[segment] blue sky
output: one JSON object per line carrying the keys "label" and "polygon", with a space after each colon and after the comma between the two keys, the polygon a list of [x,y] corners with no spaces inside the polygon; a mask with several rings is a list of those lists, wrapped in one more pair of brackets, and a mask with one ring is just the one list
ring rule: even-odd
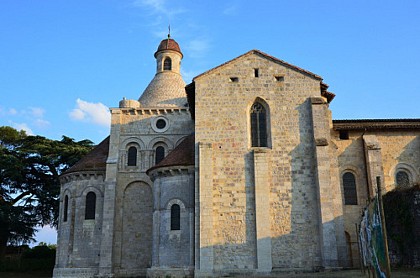
{"label": "blue sky", "polygon": [[154,53],[159,43],[167,34],[167,26],[171,24],[171,35],[179,43],[184,55],[181,71],[187,84],[193,77],[252,49],[257,49],[322,76],[336,96],[330,106],[334,119],[389,118],[419,118],[420,76],[420,1],[369,1],[365,0],[271,1],[226,0],[222,1],[152,0],[44,0],[40,1],[18,0],[1,0],[0,8],[0,125],[7,125],[53,139],[59,139],[64,135],[80,140],[87,138],[98,143],[109,134],[109,107],[117,107],[122,97],[137,100],[155,74]]}

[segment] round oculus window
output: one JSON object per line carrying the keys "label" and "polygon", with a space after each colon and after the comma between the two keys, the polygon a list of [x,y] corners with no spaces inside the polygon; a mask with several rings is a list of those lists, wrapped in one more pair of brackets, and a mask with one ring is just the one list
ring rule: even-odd
{"label": "round oculus window", "polygon": [[152,128],[155,132],[157,132],[161,133],[167,131],[169,127],[169,121],[164,117],[161,116],[153,119],[151,124]]}
{"label": "round oculus window", "polygon": [[156,127],[159,129],[164,129],[166,126],[166,121],[162,119],[158,119],[156,122]]}

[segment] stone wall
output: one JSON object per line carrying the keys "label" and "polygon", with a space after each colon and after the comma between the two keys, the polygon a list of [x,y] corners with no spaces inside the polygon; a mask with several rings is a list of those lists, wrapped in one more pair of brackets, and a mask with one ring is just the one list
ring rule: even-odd
{"label": "stone wall", "polygon": [[[145,172],[151,167],[155,165],[156,146],[164,147],[166,155],[171,151],[188,135],[193,131],[193,123],[186,108],[130,108],[112,109],[112,122],[110,150],[114,150],[108,160],[115,161],[116,174],[115,201],[113,235],[113,256],[112,263],[115,274],[122,276],[137,275],[146,275],[147,269],[152,266],[153,219],[153,183]],[[138,149],[136,166],[128,166],[127,152],[130,145]],[[163,120],[166,124],[164,128],[158,128],[157,123],[159,119]]]}
{"label": "stone wall", "polygon": [[[104,182],[104,176],[97,173],[81,173],[77,172],[65,177],[65,182],[62,184],[60,198],[60,214],[57,245],[56,267],[53,273],[60,273],[64,277],[65,274],[64,268],[75,268],[80,269],[81,273],[85,272],[89,273],[93,272],[97,273],[99,264],[100,256],[101,237],[103,202]],[[89,192],[93,192],[96,196],[95,219],[85,219],[86,196]],[[69,199],[67,217],[67,221],[63,220],[64,210],[63,200],[66,195]]]}
{"label": "stone wall", "polygon": [[[313,127],[309,97],[320,96],[320,80],[251,52],[205,74],[195,79],[196,96],[196,141],[199,145],[198,155],[197,159],[200,167],[198,184],[199,188],[199,239],[197,248],[199,272],[236,271],[245,271],[250,270],[269,271],[273,268],[286,268],[313,269],[322,265],[318,234],[319,230],[318,199],[315,177]],[[255,148],[251,148],[250,135],[249,110],[254,101],[259,99],[266,102],[269,108],[270,138],[268,147],[256,158],[254,154]],[[272,260],[272,265],[264,265],[258,261],[259,255],[268,253]],[[263,205],[256,195],[264,186],[267,193],[260,196],[268,206]],[[261,215],[262,210],[269,219],[260,221],[255,215]],[[263,228],[268,220],[270,229]],[[254,75],[258,68],[258,78]]]}
{"label": "stone wall", "polygon": [[[356,225],[360,223],[361,211],[366,205],[370,195],[376,193],[376,187],[375,176],[378,175],[382,177],[383,183],[382,185],[384,194],[389,191],[395,189],[395,174],[398,169],[403,169],[411,173],[413,181],[419,181],[420,159],[420,131],[415,131],[396,129],[383,130],[349,131],[349,139],[343,140],[339,140],[339,132],[333,132],[332,136],[334,144],[337,146],[337,153],[339,162],[340,176],[340,182],[342,187],[342,177],[345,172],[350,171],[355,175],[356,179],[357,197],[358,201],[357,205],[344,205],[344,210],[345,230],[349,237],[351,248],[352,263],[354,267],[359,265],[359,253],[357,244]],[[366,166],[372,163],[366,155],[366,143],[364,138],[371,138],[377,143],[377,150],[371,150],[380,155],[380,164],[376,174],[372,174],[369,180],[369,170]]]}
{"label": "stone wall", "polygon": [[[153,249],[153,267],[148,271],[148,275],[152,277],[159,277],[169,275],[176,277],[175,272],[181,271],[181,277],[184,277],[186,272],[193,270],[194,266],[194,172],[192,166],[188,167],[173,166],[173,167],[160,168],[152,172],[154,191],[154,217],[153,230],[154,234]],[[171,209],[174,204],[180,206],[180,225],[179,229],[171,229]]]}

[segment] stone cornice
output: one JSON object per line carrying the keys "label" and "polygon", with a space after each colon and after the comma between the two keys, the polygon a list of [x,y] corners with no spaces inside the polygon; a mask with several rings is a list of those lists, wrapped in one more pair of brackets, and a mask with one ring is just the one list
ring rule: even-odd
{"label": "stone cornice", "polygon": [[338,131],[343,130],[387,130],[391,129],[420,130],[420,119],[362,119],[360,120],[333,120],[333,129]]}
{"label": "stone cornice", "polygon": [[195,168],[194,170],[194,166],[171,166],[167,167],[164,167],[158,168],[151,170],[148,174],[152,181],[153,181],[159,176],[164,176],[164,177],[181,175],[186,174],[194,174]]}
{"label": "stone cornice", "polygon": [[122,114],[143,115],[157,115],[175,113],[181,114],[182,113],[186,113],[190,112],[188,108],[170,107],[164,107],[166,108],[158,107],[149,107],[147,108],[137,107],[135,108],[112,108],[110,109],[112,114]]}
{"label": "stone cornice", "polygon": [[103,181],[105,178],[105,171],[79,171],[77,172],[73,172],[60,176],[60,183],[62,184],[67,183],[73,181],[94,179],[97,180],[101,179]]}

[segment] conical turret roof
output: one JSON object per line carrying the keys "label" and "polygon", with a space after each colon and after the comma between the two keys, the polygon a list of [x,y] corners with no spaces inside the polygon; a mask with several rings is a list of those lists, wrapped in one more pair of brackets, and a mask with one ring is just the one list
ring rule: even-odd
{"label": "conical turret roof", "polygon": [[141,106],[146,107],[170,107],[174,106],[183,107],[187,104],[185,89],[186,85],[181,75],[173,72],[167,71],[169,72],[161,72],[156,74],[153,79],[149,84],[139,99]]}

